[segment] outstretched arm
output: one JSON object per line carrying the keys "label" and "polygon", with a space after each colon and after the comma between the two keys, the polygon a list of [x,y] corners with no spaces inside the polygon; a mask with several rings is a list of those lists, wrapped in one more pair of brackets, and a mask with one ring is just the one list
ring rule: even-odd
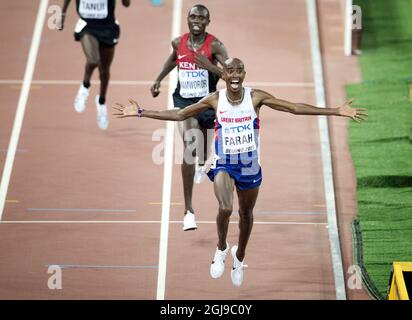
{"label": "outstretched arm", "polygon": [[280,111],[288,112],[297,115],[316,115],[337,116],[341,116],[348,117],[355,121],[359,123],[367,117],[366,109],[360,108],[355,108],[351,107],[353,100],[345,101],[341,106],[334,108],[322,108],[302,103],[295,103],[273,97],[272,95],[264,91],[260,90],[254,90],[254,100],[257,106],[266,105],[271,108]]}
{"label": "outstretched arm", "polygon": [[160,120],[181,121],[193,116],[202,111],[209,108],[215,108],[216,103],[214,102],[218,99],[215,98],[216,93],[215,93],[204,98],[198,102],[187,107],[183,109],[161,110],[163,111],[148,110],[141,108],[135,100],[129,98],[130,105],[126,106],[117,102],[112,108],[117,112],[113,114],[118,118],[135,117],[142,117],[155,119]]}
{"label": "outstretched arm", "polygon": [[151,88],[151,93],[153,97],[157,97],[159,95],[161,82],[176,66],[177,51],[178,45],[180,41],[180,38],[177,38],[172,41],[172,48],[173,48],[172,52],[169,56],[164,64],[162,69]]}

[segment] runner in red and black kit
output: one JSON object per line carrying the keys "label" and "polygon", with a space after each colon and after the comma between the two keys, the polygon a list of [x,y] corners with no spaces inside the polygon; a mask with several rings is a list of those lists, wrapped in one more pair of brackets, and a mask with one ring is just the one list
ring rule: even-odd
{"label": "runner in red and black kit", "polygon": [[[106,94],[110,76],[110,67],[114,56],[115,46],[118,42],[120,34],[120,27],[115,17],[115,8],[116,0],[76,0],[76,9],[80,18],[75,27],[74,37],[76,41],[80,41],[86,57],[86,62],[83,82],[80,86],[74,102],[74,107],[77,112],[82,112],[85,110],[87,101],[89,95],[90,81],[94,70],[98,66],[100,77],[100,95],[95,96],[95,102],[97,110],[97,122],[100,129],[105,130],[108,126],[108,122],[106,102]],[[66,13],[69,4],[71,0],[65,0],[63,6],[60,30],[63,30]],[[130,5],[130,0],[122,0],[123,5],[127,7]]]}
{"label": "runner in red and black kit", "polygon": [[[179,74],[178,85],[173,95],[174,107],[182,109],[198,101],[210,93],[215,91],[219,76],[197,67],[195,61],[196,53],[214,65],[218,63],[222,65],[228,57],[225,46],[214,36],[205,31],[210,22],[209,10],[205,6],[197,4],[193,6],[188,13],[187,21],[190,32],[172,41],[172,51],[151,89],[153,97],[158,97],[160,84],[167,74],[177,66]],[[199,183],[204,175],[203,165],[207,157],[207,152],[210,148],[206,141],[210,144],[213,140],[207,134],[207,129],[213,129],[215,117],[214,109],[204,110],[199,114],[184,121],[181,125],[181,130],[184,146],[184,154],[182,168],[182,173],[185,207],[185,215],[183,223],[183,230],[193,230],[197,228],[192,205],[192,197],[194,178]],[[197,150],[198,162],[196,165],[193,157],[186,157],[193,149]],[[205,145],[194,148],[193,144],[198,142],[202,136]],[[201,136],[194,137],[194,133],[199,133],[199,128]]]}
{"label": "runner in red and black kit", "polygon": [[[197,102],[210,93],[216,91],[216,86],[219,79],[217,75],[208,72],[207,70],[198,68],[195,63],[195,52],[190,48],[188,43],[190,35],[190,33],[186,33],[181,38],[177,53],[176,65],[178,66],[178,83],[175,91],[173,95],[174,106],[181,109],[189,105]],[[210,109],[203,112],[195,117],[198,121],[200,128],[212,129],[214,125],[215,115],[214,110]],[[200,48],[196,50],[196,52],[207,57],[210,62],[216,63],[212,54],[211,43],[216,39],[213,35],[206,33],[206,38]]]}

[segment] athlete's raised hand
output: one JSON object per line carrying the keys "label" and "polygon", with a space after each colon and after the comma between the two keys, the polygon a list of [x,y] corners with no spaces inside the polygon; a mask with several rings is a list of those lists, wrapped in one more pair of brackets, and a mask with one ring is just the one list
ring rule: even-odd
{"label": "athlete's raised hand", "polygon": [[118,118],[133,117],[135,116],[140,117],[144,109],[141,108],[136,101],[130,98],[129,100],[130,104],[126,106],[120,103],[116,103],[116,106],[112,106],[113,109],[116,110],[116,113],[111,114],[115,116]]}
{"label": "athlete's raised hand", "polygon": [[368,115],[365,108],[355,108],[351,107],[351,103],[352,104],[354,100],[352,99],[348,101],[347,101],[342,105],[337,109],[339,109],[339,113],[340,115],[348,117],[355,121],[359,123],[364,120],[365,120]]}

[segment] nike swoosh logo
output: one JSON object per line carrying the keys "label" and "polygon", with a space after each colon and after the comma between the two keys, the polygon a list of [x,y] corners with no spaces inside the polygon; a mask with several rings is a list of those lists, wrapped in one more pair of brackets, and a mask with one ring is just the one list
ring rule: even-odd
{"label": "nike swoosh logo", "polygon": [[183,55],[178,55],[178,59],[181,59],[185,57],[186,55],[187,54]]}
{"label": "nike swoosh logo", "polygon": [[227,111],[228,110],[224,111],[219,111],[220,114],[226,113]]}
{"label": "nike swoosh logo", "polygon": [[261,178],[260,178],[256,180],[253,180],[253,183],[255,183],[261,180]]}

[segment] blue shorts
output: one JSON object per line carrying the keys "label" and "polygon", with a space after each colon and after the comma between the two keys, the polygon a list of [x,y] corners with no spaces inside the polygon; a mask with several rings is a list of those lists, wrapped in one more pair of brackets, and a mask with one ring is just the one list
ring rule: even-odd
{"label": "blue shorts", "polygon": [[216,167],[210,170],[207,174],[210,180],[214,181],[215,176],[221,171],[226,171],[230,177],[234,179],[236,188],[240,190],[248,190],[256,188],[260,186],[262,182],[262,171],[260,165],[256,171],[256,167],[254,168],[245,168],[244,166],[225,164],[216,164]]}

